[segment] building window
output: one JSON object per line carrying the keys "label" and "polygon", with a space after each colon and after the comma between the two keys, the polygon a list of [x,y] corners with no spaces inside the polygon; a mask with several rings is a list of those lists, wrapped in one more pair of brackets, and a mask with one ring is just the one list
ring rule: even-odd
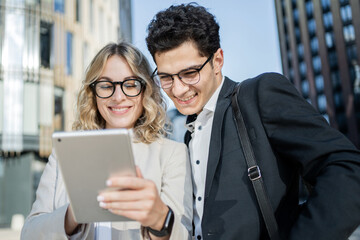
{"label": "building window", "polygon": [[100,39],[98,39],[100,43],[102,43],[106,41],[104,38],[105,34],[104,36],[105,29],[104,28],[105,24],[104,19],[104,12],[102,8],[99,8],[99,12],[98,27],[98,31],[99,33],[98,38]]}
{"label": "building window", "polygon": [[83,69],[86,69],[90,62],[88,61],[90,60],[89,55],[89,48],[87,43],[85,42],[84,41],[83,48]]}
{"label": "building window", "polygon": [[351,21],[352,19],[352,14],[350,5],[346,5],[346,6],[340,8],[340,12],[343,23],[346,23]]}
{"label": "building window", "polygon": [[321,0],[321,4],[324,11],[325,11],[329,10],[330,6],[330,0]]}
{"label": "building window", "polygon": [[73,37],[72,33],[68,32],[66,34],[66,69],[66,73],[67,75],[71,75],[73,72]]}
{"label": "building window", "polygon": [[330,51],[328,55],[329,59],[329,64],[331,68],[333,68],[337,66],[338,65],[338,61],[337,56],[335,51]]}
{"label": "building window", "polygon": [[54,0],[54,10],[57,12],[63,13],[64,15],[65,9],[65,0]]}
{"label": "building window", "polygon": [[317,54],[318,52],[319,47],[318,43],[318,39],[315,37],[311,39],[310,44],[312,54]]}
{"label": "building window", "polygon": [[81,22],[81,11],[80,0],[76,0],[75,5],[75,16],[76,22]]}
{"label": "building window", "polygon": [[299,27],[295,27],[294,31],[295,31],[296,41],[298,44],[301,40],[301,35]]}
{"label": "building window", "polygon": [[306,8],[307,17],[310,18],[312,17],[313,13],[313,5],[311,1],[307,1],[305,6]]}
{"label": "building window", "polygon": [[347,25],[349,26],[345,26],[343,29],[344,40],[347,42],[349,42],[355,40],[355,31],[353,25]]}
{"label": "building window", "polygon": [[299,67],[300,72],[301,76],[301,77],[305,78],[306,76],[306,70],[307,72],[306,64],[304,61],[300,62]]}
{"label": "building window", "polygon": [[308,28],[310,37],[314,36],[316,31],[316,24],[314,19],[310,19],[308,22]]}
{"label": "building window", "polygon": [[322,94],[318,96],[318,104],[319,112],[321,113],[325,113],[326,111],[326,99],[325,95]]}
{"label": "building window", "polygon": [[287,52],[287,56],[289,63],[292,59],[292,52],[290,51]]}
{"label": "building window", "polygon": [[349,1],[347,0],[340,0],[340,4],[343,5],[349,4]]}
{"label": "building window", "polygon": [[309,85],[308,81],[305,80],[301,82],[301,88],[303,97],[306,98],[309,96]]}
{"label": "building window", "polygon": [[321,69],[321,61],[319,56],[316,56],[313,58],[312,59],[313,66],[315,73],[320,73]]}
{"label": "building window", "polygon": [[294,9],[293,12],[293,16],[295,24],[297,24],[299,20],[299,13],[298,9]]}
{"label": "building window", "polygon": [[294,69],[291,67],[291,63],[289,63],[288,67],[289,65],[289,80],[293,83],[294,83],[294,79],[295,75]]}
{"label": "building window", "polygon": [[63,131],[64,129],[64,91],[62,88],[56,87],[54,89],[54,102],[55,100],[54,107],[54,131]]}
{"label": "building window", "polygon": [[323,76],[321,75],[317,75],[315,78],[315,86],[317,90],[318,93],[322,93],[324,89],[324,83]]}
{"label": "building window", "polygon": [[329,49],[333,47],[334,45],[334,37],[333,33],[329,32],[328,31],[325,35],[325,38],[326,44]]}
{"label": "building window", "polygon": [[298,43],[297,50],[299,59],[301,59],[301,61],[304,57],[304,47],[302,43],[300,43],[299,45]]}
{"label": "building window", "polygon": [[347,55],[348,59],[350,62],[357,59],[357,51],[355,43],[354,45],[352,45],[348,47],[347,46],[346,52],[347,50]]}
{"label": "building window", "polygon": [[93,32],[94,26],[93,28],[94,24],[94,16],[95,18],[94,14],[93,1],[94,0],[90,0],[89,7],[89,23],[90,31]]}
{"label": "building window", "polygon": [[331,12],[329,12],[325,14],[324,13],[323,18],[324,26],[325,30],[328,30],[332,28],[333,24],[333,18]]}
{"label": "building window", "polygon": [[334,102],[337,109],[342,110],[343,110],[344,106],[343,101],[342,92],[338,91],[340,92],[336,92],[334,95]]}
{"label": "building window", "polygon": [[345,113],[341,112],[340,112],[336,114],[336,118],[339,126],[339,130],[342,132],[347,132],[347,121],[346,121],[347,119]]}
{"label": "building window", "polygon": [[46,68],[50,68],[51,55],[52,35],[52,24],[47,22],[41,21],[40,26],[40,52],[41,62],[41,66]]}
{"label": "building window", "polygon": [[339,89],[341,86],[340,80],[339,73],[338,71],[332,71],[331,76],[331,78],[333,89]]}

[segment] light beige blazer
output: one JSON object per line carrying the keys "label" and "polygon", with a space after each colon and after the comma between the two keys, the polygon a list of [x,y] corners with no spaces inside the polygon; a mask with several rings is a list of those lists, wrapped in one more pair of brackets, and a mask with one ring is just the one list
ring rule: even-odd
{"label": "light beige blazer", "polygon": [[[191,173],[187,149],[185,144],[162,138],[150,144],[138,143],[133,143],[133,150],[136,164],[140,167],[144,178],[153,180],[158,189],[163,202],[171,207],[175,214],[175,219],[170,239],[191,239],[193,204]],[[52,153],[51,154],[40,181],[36,194],[36,200],[33,205],[30,214],[27,218],[21,233],[21,239],[25,240],[56,239],[95,239],[95,223],[81,225],[81,231],[72,236],[68,237],[65,232],[64,227],[64,222],[65,216],[69,203],[68,197],[57,161]],[[111,230],[112,239],[142,239],[140,222],[113,222]]]}

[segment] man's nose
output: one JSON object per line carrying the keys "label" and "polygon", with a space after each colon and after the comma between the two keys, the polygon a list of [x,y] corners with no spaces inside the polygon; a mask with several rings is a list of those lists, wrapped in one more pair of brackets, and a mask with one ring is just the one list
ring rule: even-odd
{"label": "man's nose", "polygon": [[179,76],[175,75],[173,75],[173,84],[171,90],[174,96],[179,97],[180,97],[189,90],[189,85],[188,85],[184,83],[180,80]]}

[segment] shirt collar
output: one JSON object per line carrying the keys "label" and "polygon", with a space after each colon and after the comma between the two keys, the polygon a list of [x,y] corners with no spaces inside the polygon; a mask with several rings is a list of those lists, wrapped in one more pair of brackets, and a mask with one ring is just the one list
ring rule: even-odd
{"label": "shirt collar", "polygon": [[224,82],[224,75],[220,84],[216,90],[206,104],[205,103],[204,109],[208,109],[206,110],[213,112],[215,111],[217,101],[219,94]]}
{"label": "shirt collar", "polygon": [[[220,84],[216,90],[208,101],[205,105],[202,111],[207,110],[207,112],[214,112],[216,107],[217,100],[219,96],[220,91],[223,85],[225,77],[223,76],[222,80]],[[196,121],[197,117],[196,113],[192,115],[189,115],[187,118],[185,126],[189,132],[193,133],[195,124],[193,123]]]}

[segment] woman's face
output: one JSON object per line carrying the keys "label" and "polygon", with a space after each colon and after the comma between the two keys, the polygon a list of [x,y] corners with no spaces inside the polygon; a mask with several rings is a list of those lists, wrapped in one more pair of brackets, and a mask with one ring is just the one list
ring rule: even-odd
{"label": "woman's face", "polygon": [[[119,84],[116,84],[115,92],[111,97],[107,98],[102,98],[96,97],[97,106],[100,113],[106,122],[105,128],[109,129],[114,128],[127,128],[129,129],[134,127],[135,123],[141,115],[143,111],[142,99],[143,93],[135,97],[128,97],[123,93]],[[124,58],[116,55],[112,55],[107,61],[105,65],[104,69],[99,78],[101,80],[102,78],[113,82],[122,82],[127,79],[132,78],[137,78]]]}

